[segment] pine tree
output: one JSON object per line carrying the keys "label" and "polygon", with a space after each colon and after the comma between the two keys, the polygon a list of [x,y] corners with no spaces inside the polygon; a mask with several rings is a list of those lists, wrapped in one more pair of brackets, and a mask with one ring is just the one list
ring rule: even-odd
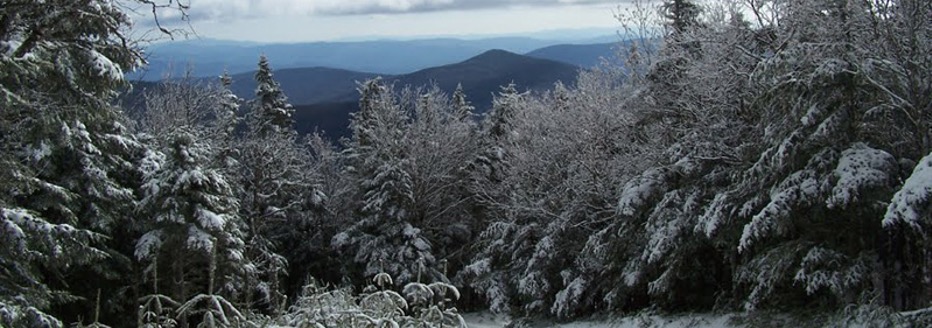
{"label": "pine tree", "polygon": [[458,84],[452,96],[452,101],[453,101],[455,117],[463,121],[469,120],[473,119],[474,111],[475,109],[466,98],[466,96],[462,86],[462,84]]}
{"label": "pine tree", "polygon": [[702,8],[690,0],[665,0],[660,6],[661,15],[668,20],[667,24],[672,30],[671,34],[678,35],[684,33],[695,27],[700,26],[699,16],[702,12]]}
{"label": "pine tree", "polygon": [[[315,232],[313,226],[315,212],[321,209],[325,197],[319,187],[319,178],[311,160],[312,156],[305,144],[300,143],[291,118],[293,110],[277,81],[273,79],[267,59],[262,56],[256,78],[258,84],[254,108],[245,121],[245,131],[232,139],[230,159],[234,161],[237,186],[237,196],[240,200],[240,213],[247,225],[245,238],[247,242],[246,256],[256,264],[247,277],[247,303],[265,310],[279,310],[284,301],[283,278],[288,272],[288,258],[304,258],[305,254],[299,248]],[[234,128],[237,122],[226,118],[228,129]],[[232,94],[225,90],[223,99],[232,99]],[[234,108],[227,100],[222,103],[224,108]],[[231,117],[231,113],[220,117]],[[302,277],[305,273],[296,273]]]}
{"label": "pine tree", "polygon": [[[93,306],[79,303],[63,304],[75,300],[74,293],[92,300],[103,285],[104,300],[113,301],[104,308],[120,308],[126,299],[117,295],[127,271],[125,238],[129,238],[126,228],[134,202],[133,190],[139,177],[133,163],[146,149],[123,126],[121,113],[110,104],[117,87],[124,85],[123,72],[134,69],[143,62],[140,50],[134,47],[127,33],[131,21],[121,6],[109,1],[96,0],[77,3],[70,1],[6,1],[0,9],[0,99],[1,156],[10,171],[4,180],[0,201],[9,238],[11,253],[4,253],[4,267],[17,268],[6,273],[14,276],[0,278],[13,293],[4,293],[0,300],[10,316],[0,319],[4,326],[60,326],[59,320],[44,313],[53,303],[65,312],[89,314]],[[64,286],[62,290],[52,290],[51,285]]]}
{"label": "pine tree", "polygon": [[333,238],[332,244],[343,254],[350,256],[361,269],[355,272],[367,277],[383,272],[393,275],[399,284],[415,281],[446,280],[436,264],[438,259],[434,255],[434,246],[425,231],[419,228],[412,205],[415,199],[412,171],[413,160],[408,153],[404,131],[410,126],[408,115],[402,111],[390,87],[383,85],[380,79],[374,79],[361,84],[360,111],[354,114],[351,126],[353,137],[347,145],[350,174],[360,187],[355,199],[355,219]]}
{"label": "pine tree", "polygon": [[268,59],[264,55],[260,57],[258,65],[258,70],[255,75],[255,79],[257,83],[256,93],[256,106],[253,115],[256,122],[253,126],[262,134],[275,133],[287,133],[293,130],[293,126],[294,122],[293,118],[294,110],[291,104],[287,103],[287,98],[282,91],[278,82],[273,79],[272,72]]}
{"label": "pine tree", "polygon": [[[147,218],[143,225],[145,233],[136,242],[135,258],[150,264],[149,272],[167,278],[163,290],[170,290],[173,301],[187,300],[199,289],[214,284],[227,295],[236,295],[243,290],[236,290],[236,283],[240,281],[252,265],[244,255],[245,249],[243,223],[238,213],[239,204],[235,198],[231,186],[221,170],[211,166],[214,153],[207,145],[197,141],[196,133],[182,126],[166,141],[164,154],[152,154],[154,163],[160,162],[159,169],[147,175],[143,190],[145,196],[142,201],[143,211]],[[214,260],[218,269],[212,270],[209,283],[198,269],[214,265]],[[187,318],[180,316],[182,326]],[[165,271],[159,272],[151,271],[159,268]],[[220,278],[214,279],[215,274]]]}

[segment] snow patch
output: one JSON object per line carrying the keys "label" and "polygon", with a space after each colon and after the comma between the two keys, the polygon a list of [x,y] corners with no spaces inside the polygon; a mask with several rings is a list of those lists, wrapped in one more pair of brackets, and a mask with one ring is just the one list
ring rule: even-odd
{"label": "snow patch", "polygon": [[827,203],[829,208],[839,207],[844,208],[850,204],[857,202],[861,191],[881,188],[887,185],[892,178],[888,175],[898,170],[897,163],[892,155],[884,151],[872,148],[862,143],[858,143],[843,152],[842,156],[834,173],[838,180]]}
{"label": "snow patch", "polygon": [[188,248],[192,249],[196,249],[203,250],[208,252],[213,249],[214,245],[214,240],[213,236],[198,228],[194,227],[189,228],[187,243]]}
{"label": "snow patch", "polygon": [[900,190],[894,195],[882,222],[885,227],[890,227],[898,223],[905,223],[918,230],[922,230],[920,221],[924,218],[928,221],[928,213],[930,202],[930,195],[932,195],[932,152],[920,160],[909,177],[904,183]]}
{"label": "snow patch", "polygon": [[106,56],[95,50],[91,50],[89,53],[90,60],[89,64],[96,73],[99,76],[107,78],[113,81],[123,81],[123,70],[116,64]]}
{"label": "snow patch", "polygon": [[209,230],[214,231],[218,231],[222,230],[226,223],[226,218],[222,215],[198,206],[199,207],[195,210],[197,219],[201,226]]}
{"label": "snow patch", "polygon": [[162,244],[162,238],[163,236],[161,230],[154,230],[156,231],[151,231],[143,235],[137,242],[134,256],[135,255],[137,259],[143,259],[151,257],[154,253],[158,251]]}
{"label": "snow patch", "polygon": [[[644,327],[669,328],[706,327],[710,328],[727,327],[741,327],[745,325],[733,324],[738,315],[734,314],[696,314],[676,316],[642,314],[619,318],[610,318],[581,320],[568,323],[558,323],[546,321],[532,321],[523,326],[517,325],[521,327],[584,328],[640,328]],[[469,328],[499,328],[508,326],[512,319],[506,316],[493,314],[488,312],[477,312],[462,314]]]}

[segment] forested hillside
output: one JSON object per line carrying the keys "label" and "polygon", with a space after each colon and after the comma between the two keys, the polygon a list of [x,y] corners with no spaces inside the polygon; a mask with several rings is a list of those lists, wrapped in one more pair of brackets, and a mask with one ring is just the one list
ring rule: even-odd
{"label": "forested hillside", "polygon": [[542,93],[527,93],[521,85],[503,85],[481,118],[461,88],[448,94],[433,85],[400,88],[377,78],[359,83],[359,111],[351,116],[350,136],[336,145],[316,135],[300,136],[294,129],[294,110],[275,78],[271,58],[259,57],[254,99],[243,100],[233,94],[229,75],[208,86],[172,81],[145,93],[145,112],[130,118],[113,101],[126,83],[124,73],[145,63],[133,41],[126,4],[187,8],[172,1],[124,0],[9,0],[0,7],[0,235],[0,327],[464,327],[458,308],[488,309],[513,315],[568,320],[594,314],[620,314],[647,309],[666,312],[807,313],[815,325],[929,326],[932,320],[932,2],[921,0],[768,0],[735,2],[668,0],[653,6],[644,3],[618,14],[627,35],[634,35],[618,64],[601,66]]}

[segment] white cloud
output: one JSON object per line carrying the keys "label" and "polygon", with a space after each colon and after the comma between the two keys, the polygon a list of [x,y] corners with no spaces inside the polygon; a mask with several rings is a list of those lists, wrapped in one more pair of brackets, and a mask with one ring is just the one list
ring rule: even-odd
{"label": "white cloud", "polygon": [[[190,29],[201,37],[234,40],[246,40],[264,42],[287,42],[390,37],[416,37],[520,34],[545,30],[617,27],[613,11],[631,0],[184,0],[190,1],[189,22],[181,22],[177,11],[160,11],[159,18],[163,26]],[[152,26],[150,8],[139,8],[137,19],[139,29],[144,31]]]}
{"label": "white cloud", "polygon": [[619,0],[191,0],[190,16],[194,19],[256,18],[278,16],[327,15],[384,14],[441,11],[469,10],[523,6],[559,6],[589,4],[609,4],[623,2]]}

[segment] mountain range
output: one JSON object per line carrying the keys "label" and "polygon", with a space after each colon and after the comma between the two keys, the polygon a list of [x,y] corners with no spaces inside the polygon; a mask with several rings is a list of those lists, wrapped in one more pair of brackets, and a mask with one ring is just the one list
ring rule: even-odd
{"label": "mountain range", "polygon": [[[597,40],[603,44],[612,44],[618,36],[592,39],[564,41],[523,37],[500,37],[477,39],[438,38],[434,39],[357,41],[349,42],[321,42],[278,44],[262,44],[246,42],[211,40],[193,40],[161,43],[152,45],[146,50],[148,65],[145,70],[130,73],[128,77],[132,80],[158,81],[166,77],[190,75],[197,77],[207,77],[219,75],[223,70],[234,74],[254,70],[260,54],[266,55],[276,69],[323,67],[361,72],[375,72],[392,75],[410,73],[418,70],[462,61],[492,49],[499,49],[521,54],[534,52],[539,49],[564,44],[593,44],[592,40]],[[602,54],[612,54],[607,51]]]}
{"label": "mountain range", "polygon": [[[462,84],[467,95],[472,96],[471,101],[481,107],[490,103],[492,93],[498,91],[500,86],[513,82],[523,88],[538,90],[550,88],[557,80],[572,83],[580,67],[569,64],[551,60],[520,55],[498,49],[485,52],[479,55],[461,62],[419,70],[408,74],[393,75],[361,72],[320,67],[275,70],[273,74],[292,104],[299,105],[340,102],[351,102],[357,100],[356,83],[379,76],[385,81],[398,87],[436,84],[444,91],[451,92],[458,84]],[[256,85],[252,72],[233,75],[232,91],[242,98],[252,98]]]}
{"label": "mountain range", "polygon": [[528,52],[526,55],[532,57],[551,60],[570,64],[585,68],[596,67],[602,63],[603,58],[608,59],[615,55],[620,44],[619,42],[611,42],[609,43],[583,44],[562,44],[545,47]]}
{"label": "mountain range", "polygon": [[[387,70],[357,70],[319,65],[303,67],[288,67],[306,62],[330,63],[336,66],[338,54],[356,47],[359,54],[347,57],[342,66],[352,66],[355,61],[375,61],[380,54],[370,54],[362,48],[384,49],[404,46],[404,41],[364,42],[344,42],[324,50],[325,56],[318,51],[329,46],[322,44],[284,45],[264,49],[279,51],[281,56],[276,57],[267,52],[272,64],[274,77],[295,108],[296,129],[302,134],[321,130],[330,138],[336,139],[349,135],[348,126],[351,113],[358,109],[357,83],[376,77],[399,88],[407,86],[417,87],[433,84],[449,94],[461,83],[469,100],[480,114],[491,107],[493,96],[504,85],[515,83],[520,90],[539,91],[550,89],[558,80],[569,85],[574,83],[579,70],[595,66],[604,58],[614,56],[616,43],[576,44],[560,44],[525,50],[537,45],[532,38],[498,38],[498,39],[466,40],[437,39],[411,41],[420,44],[422,48],[395,49],[388,52],[394,56],[408,55],[406,60],[389,56],[382,63],[393,60],[406,63],[409,68],[423,66],[434,61],[453,58],[450,54],[468,48],[475,51],[501,43],[510,44],[509,50],[520,49],[524,55],[503,49],[483,50],[470,57],[403,73],[375,64],[370,66]],[[185,48],[185,43],[164,45],[178,54],[186,53],[201,59],[216,58],[218,63],[196,66],[201,68],[191,72],[194,76],[211,76],[199,78],[204,83],[215,83],[217,74],[224,70],[218,66],[222,60],[240,60],[251,63],[240,68],[242,72],[233,75],[232,91],[243,99],[253,99],[256,86],[253,76],[256,58],[251,58],[262,45],[236,42],[212,41]],[[124,100],[139,105],[142,91],[158,85],[136,75],[134,95],[127,96]],[[422,55],[425,48],[445,48],[451,52]],[[300,56],[293,53],[307,50]]]}
{"label": "mountain range", "polygon": [[[501,86],[514,82],[520,90],[539,91],[550,89],[559,80],[569,85],[573,84],[580,68],[574,65],[516,54],[502,50],[491,50],[477,56],[458,63],[425,69],[408,74],[393,76],[382,76],[385,81],[399,87],[410,86],[415,87],[433,84],[449,94],[453,92],[458,85],[462,85],[464,92],[479,114],[483,113],[490,108],[494,94],[499,91]],[[350,114],[358,109],[358,93],[354,90],[334,95],[326,101],[305,103],[299,102],[307,99],[306,94],[321,93],[310,89],[289,91],[289,87],[282,83],[283,89],[293,104],[304,104],[295,106],[296,129],[303,134],[320,130],[333,139],[349,135],[348,126]],[[341,80],[341,85],[347,80]]]}

